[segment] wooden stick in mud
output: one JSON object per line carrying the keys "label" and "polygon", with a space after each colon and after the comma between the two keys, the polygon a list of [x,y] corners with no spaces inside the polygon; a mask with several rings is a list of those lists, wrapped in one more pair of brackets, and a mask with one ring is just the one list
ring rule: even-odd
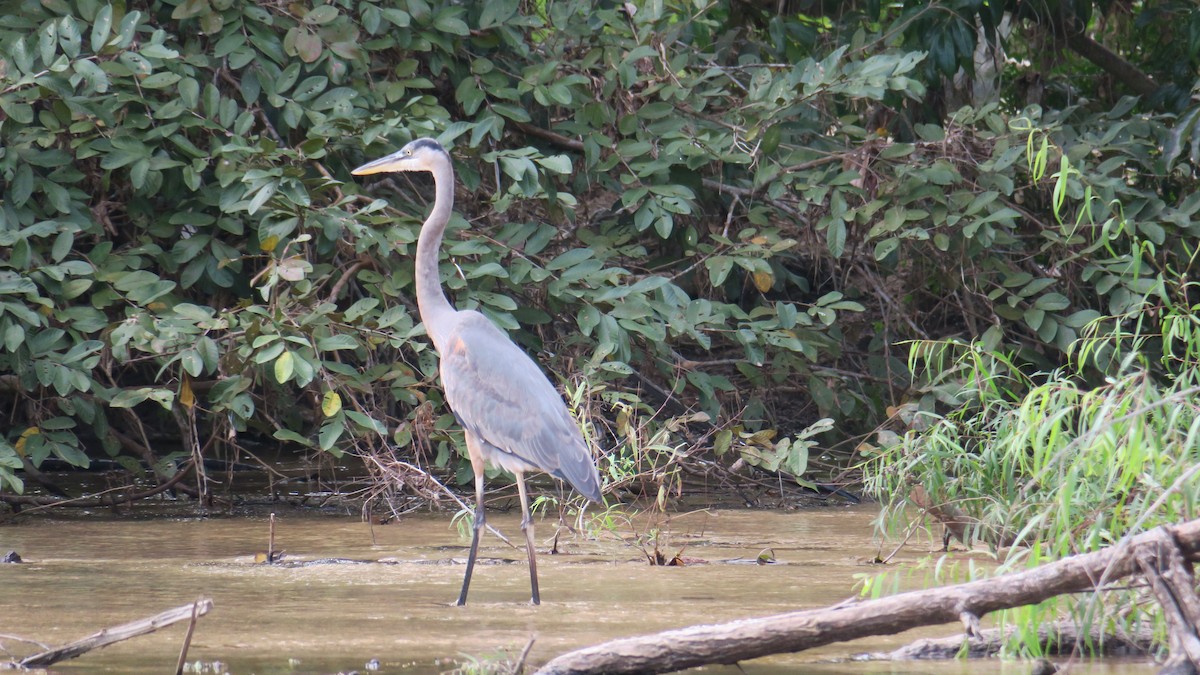
{"label": "wooden stick in mud", "polygon": [[18,663],[24,668],[45,667],[61,661],[77,657],[89,651],[155,631],[176,623],[207,614],[214,607],[211,599],[204,598],[192,603],[166,611],[148,618],[101,630],[94,634],[59,647],[26,657]]}
{"label": "wooden stick in mud", "polygon": [[717,624],[695,626],[644,636],[620,639],[563,654],[536,671],[540,675],[607,673],[664,673],[710,664],[730,664],[774,654],[797,652],[828,644],[870,636],[895,634],[915,627],[961,622],[969,635],[977,634],[978,618],[990,612],[1037,603],[1060,594],[1093,591],[1117,579],[1141,572],[1138,553],[1177,550],[1182,561],[1200,562],[1200,519],[1169,527],[1160,527],[1094,553],[1078,555],[1023,572],[948,587],[910,592],[871,601],[850,601],[831,607]]}
{"label": "wooden stick in mud", "polygon": [[175,671],[175,675],[182,675],[186,662],[187,656],[196,624],[199,617],[198,610],[203,599],[198,599],[192,606],[192,610],[188,626],[177,662],[177,666]]}

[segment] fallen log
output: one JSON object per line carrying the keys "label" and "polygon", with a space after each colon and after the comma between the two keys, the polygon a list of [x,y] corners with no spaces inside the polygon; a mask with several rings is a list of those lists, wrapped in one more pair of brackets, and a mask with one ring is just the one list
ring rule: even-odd
{"label": "fallen log", "polygon": [[799,652],[819,646],[875,635],[888,635],[923,626],[962,622],[969,636],[979,636],[979,617],[990,612],[1033,604],[1058,595],[1094,590],[1114,580],[1140,572],[1137,553],[1147,551],[1177,550],[1184,561],[1195,562],[1200,558],[1200,519],[1169,527],[1161,527],[1097,552],[1074,556],[1027,571],[943,588],[910,592],[876,600],[850,601],[828,608],[798,611],[779,615],[677,629],[651,635],[620,639],[559,655],[536,672],[541,675],[604,673],[664,673],[710,664],[730,664],[774,654]]}
{"label": "fallen log", "polygon": [[105,629],[79,640],[29,656],[19,661],[17,665],[23,668],[43,668],[67,659],[75,658],[89,651],[155,631],[181,621],[187,621],[206,614],[213,608],[212,599],[200,599],[193,603],[162,612],[154,616]]}

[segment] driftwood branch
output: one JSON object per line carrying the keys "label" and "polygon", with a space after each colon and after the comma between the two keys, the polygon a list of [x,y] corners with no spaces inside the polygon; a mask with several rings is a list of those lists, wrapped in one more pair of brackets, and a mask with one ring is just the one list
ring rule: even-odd
{"label": "driftwood branch", "polygon": [[151,617],[102,630],[94,634],[62,646],[32,655],[21,660],[18,665],[25,668],[46,667],[64,660],[75,658],[89,651],[155,631],[181,621],[188,621],[208,613],[213,607],[212,599],[201,599],[195,602],[163,612]]}
{"label": "driftwood branch", "polygon": [[1145,549],[1156,551],[1165,544],[1177,551],[1182,559],[1194,562],[1200,558],[1200,519],[1169,528],[1159,528],[1100,551],[1068,558],[1024,572],[932,590],[915,591],[873,601],[851,601],[832,607],[718,624],[696,626],[645,636],[621,639],[567,653],[550,661],[538,673],[545,675],[597,673],[663,673],[709,664],[728,664],[778,653],[797,652],[828,644],[870,636],[895,634],[915,627],[968,621],[994,611],[1037,603],[1058,595],[1095,590],[1108,582],[1140,572],[1137,554]]}
{"label": "driftwood branch", "polygon": [[1164,672],[1200,672],[1200,637],[1196,634],[1200,623],[1200,600],[1197,596],[1195,579],[1191,565],[1187,563],[1175,541],[1165,538],[1154,545],[1142,547],[1135,554],[1138,568],[1149,583],[1154,595],[1162,607],[1167,626],[1170,656],[1165,665]]}

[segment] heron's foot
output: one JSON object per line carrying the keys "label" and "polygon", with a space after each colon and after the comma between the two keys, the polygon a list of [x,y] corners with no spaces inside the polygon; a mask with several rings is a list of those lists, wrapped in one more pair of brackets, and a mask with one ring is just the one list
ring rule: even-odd
{"label": "heron's foot", "polygon": [[530,601],[530,605],[535,606],[540,606],[540,599],[537,597],[533,597]]}

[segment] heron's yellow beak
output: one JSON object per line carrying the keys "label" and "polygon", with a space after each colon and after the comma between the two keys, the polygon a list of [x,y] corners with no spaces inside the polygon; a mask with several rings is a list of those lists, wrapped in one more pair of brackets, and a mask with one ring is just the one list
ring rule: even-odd
{"label": "heron's yellow beak", "polygon": [[411,155],[405,155],[401,152],[397,152],[392,154],[370,162],[352,170],[352,175],[366,175],[387,172],[392,172],[412,170],[405,166],[406,162],[411,159]]}

